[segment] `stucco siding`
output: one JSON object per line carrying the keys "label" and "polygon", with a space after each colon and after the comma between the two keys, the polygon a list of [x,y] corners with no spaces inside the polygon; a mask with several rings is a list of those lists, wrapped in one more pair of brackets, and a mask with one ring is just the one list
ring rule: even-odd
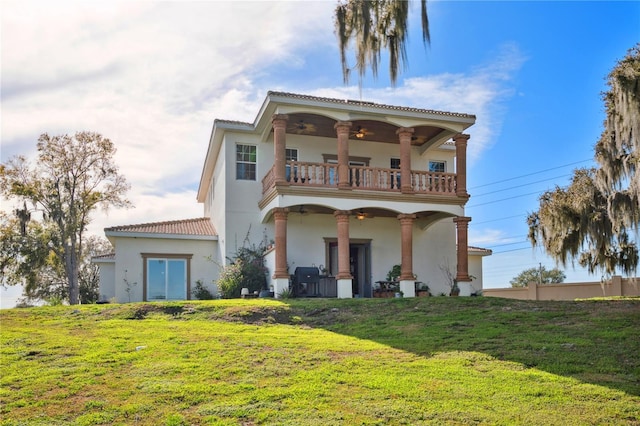
{"label": "stucco siding", "polygon": [[115,283],[115,262],[99,262],[99,301],[110,301],[115,298],[116,294]]}
{"label": "stucco siding", "polygon": [[226,148],[223,143],[220,149],[221,150],[216,163],[212,179],[214,187],[213,193],[214,197],[211,203],[210,210],[206,215],[211,219],[212,224],[218,235],[218,241],[217,250],[212,255],[212,260],[218,264],[224,264],[225,260],[226,232],[225,223],[225,211],[227,207],[226,173],[227,167],[225,163],[225,158]]}
{"label": "stucco siding", "polygon": [[[144,281],[143,276],[143,260],[142,253],[154,253],[171,255],[178,254],[192,255],[191,260],[190,287],[194,288],[197,280],[202,280],[203,284],[213,293],[217,294],[217,290],[213,282],[218,278],[218,268],[215,262],[211,261],[211,257],[217,257],[217,245],[216,241],[200,240],[184,240],[145,238],[122,238],[116,238],[115,243],[116,247],[115,296],[117,302],[121,303],[142,301]],[[129,283],[130,292],[128,292],[126,281]]]}
{"label": "stucco siding", "polygon": [[[219,236],[221,243],[221,254],[223,259],[234,256],[238,248],[243,246],[245,238],[250,231],[250,244],[258,244],[262,238],[262,232],[259,220],[259,212],[258,203],[262,195],[262,187],[261,180],[270,165],[262,159],[269,151],[273,151],[273,146],[260,143],[259,139],[254,135],[227,133],[225,137],[226,159],[227,164],[226,177],[225,209],[222,213],[225,217],[222,232]],[[236,179],[236,144],[254,145],[257,149],[257,168],[255,181]]]}
{"label": "stucco siding", "polygon": [[474,292],[483,291],[482,261],[482,256],[478,255],[472,255],[470,254],[468,258],[469,264],[469,274],[472,278],[471,284],[471,291]]}

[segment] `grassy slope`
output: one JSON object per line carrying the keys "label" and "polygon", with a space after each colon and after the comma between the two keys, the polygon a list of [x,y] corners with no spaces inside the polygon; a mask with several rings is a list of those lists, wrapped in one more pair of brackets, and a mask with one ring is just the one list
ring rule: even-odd
{"label": "grassy slope", "polygon": [[565,302],[525,302],[488,298],[443,298],[355,300],[229,301],[54,307],[1,311],[1,424],[230,424],[323,424],[640,424],[640,300]]}

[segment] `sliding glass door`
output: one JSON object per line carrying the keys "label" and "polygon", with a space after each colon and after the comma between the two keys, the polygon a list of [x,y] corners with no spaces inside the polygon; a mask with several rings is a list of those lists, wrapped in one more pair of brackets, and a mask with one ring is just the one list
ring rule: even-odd
{"label": "sliding glass door", "polygon": [[147,258],[147,300],[151,301],[156,300],[183,300],[187,299],[187,259],[181,259]]}

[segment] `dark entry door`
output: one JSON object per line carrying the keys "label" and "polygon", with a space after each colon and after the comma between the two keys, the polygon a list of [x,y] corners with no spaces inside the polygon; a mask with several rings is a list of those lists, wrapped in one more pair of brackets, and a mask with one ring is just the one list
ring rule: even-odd
{"label": "dark entry door", "polygon": [[352,286],[353,297],[372,297],[370,258],[370,243],[366,243],[364,244],[350,244],[350,271],[353,277]]}

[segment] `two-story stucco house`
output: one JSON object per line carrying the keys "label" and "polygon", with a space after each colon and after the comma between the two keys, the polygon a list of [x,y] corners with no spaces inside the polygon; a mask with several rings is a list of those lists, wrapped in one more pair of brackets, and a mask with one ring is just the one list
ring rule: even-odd
{"label": "two-story stucco house", "polygon": [[432,294],[449,293],[441,268],[450,267],[464,295],[482,289],[481,258],[491,251],[468,247],[467,235],[470,218],[464,214],[468,198],[466,176],[466,153],[469,136],[463,132],[475,123],[474,115],[275,92],[269,92],[253,123],[219,120],[214,121],[196,200],[204,206],[204,218],[107,228],[105,232],[115,248],[115,255],[93,259],[101,265],[101,297],[125,301],[188,299],[195,282],[200,280],[214,292],[219,269],[248,238],[253,245],[266,240],[274,243],[266,256],[270,284],[276,296],[289,287],[291,276],[298,267],[322,267],[328,277],[314,295],[343,298],[371,297],[377,281],[383,281],[394,264],[402,265],[398,285],[407,298],[415,295],[416,281],[428,284]]}

